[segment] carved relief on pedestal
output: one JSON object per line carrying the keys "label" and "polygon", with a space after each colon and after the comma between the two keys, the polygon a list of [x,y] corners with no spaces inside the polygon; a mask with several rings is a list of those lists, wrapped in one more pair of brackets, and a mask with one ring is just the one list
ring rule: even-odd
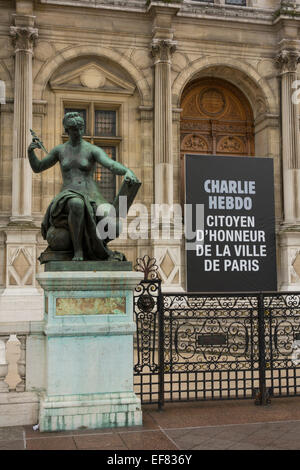
{"label": "carved relief on pedestal", "polygon": [[10,33],[12,37],[14,46],[15,48],[15,52],[23,52],[32,53],[35,39],[38,37],[38,28],[27,27],[11,26],[10,29]]}

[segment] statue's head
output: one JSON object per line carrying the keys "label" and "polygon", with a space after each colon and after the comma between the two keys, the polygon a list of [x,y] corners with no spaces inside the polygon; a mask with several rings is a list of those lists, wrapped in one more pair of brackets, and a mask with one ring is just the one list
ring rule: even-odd
{"label": "statue's head", "polygon": [[83,134],[85,125],[84,120],[78,112],[68,112],[70,113],[66,113],[63,119],[63,125],[66,133],[69,134],[69,130],[70,128],[79,130],[82,136]]}

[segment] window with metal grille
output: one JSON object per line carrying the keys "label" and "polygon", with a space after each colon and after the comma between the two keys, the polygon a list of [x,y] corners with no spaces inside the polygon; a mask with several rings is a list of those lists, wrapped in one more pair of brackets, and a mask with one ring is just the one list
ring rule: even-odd
{"label": "window with metal grille", "polygon": [[76,112],[80,114],[80,115],[83,119],[85,124],[84,129],[84,134],[86,134],[87,123],[86,120],[86,109],[69,108],[65,108],[64,110],[64,114],[71,112]]}
{"label": "window with metal grille", "polygon": [[[97,183],[99,188],[102,195],[108,202],[112,203],[115,197],[116,193],[116,176],[108,169],[97,163],[95,172],[94,177]],[[95,144],[102,148],[106,152],[108,156],[114,160],[116,160],[116,147],[110,146],[103,146],[99,144]]]}
{"label": "window with metal grille", "polygon": [[98,136],[116,136],[116,111],[106,110],[95,110],[95,135]]}

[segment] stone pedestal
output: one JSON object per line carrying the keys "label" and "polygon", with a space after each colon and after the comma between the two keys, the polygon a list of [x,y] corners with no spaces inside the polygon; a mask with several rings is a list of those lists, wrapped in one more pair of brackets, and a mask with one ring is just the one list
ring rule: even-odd
{"label": "stone pedestal", "polygon": [[37,275],[38,279],[45,292],[46,377],[46,389],[40,404],[40,431],[74,430],[81,428],[94,428],[142,425],[142,415],[140,401],[133,392],[133,336],[135,329],[133,318],[133,290],[142,278],[142,274],[130,271],[103,271],[103,261],[101,269],[92,271],[50,271]]}

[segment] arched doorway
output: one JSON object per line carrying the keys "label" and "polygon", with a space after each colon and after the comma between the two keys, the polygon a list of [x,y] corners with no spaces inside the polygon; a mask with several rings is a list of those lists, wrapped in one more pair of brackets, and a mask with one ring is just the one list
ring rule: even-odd
{"label": "arched doorway", "polygon": [[182,96],[181,105],[182,109],[180,123],[180,147],[182,167],[182,197],[184,193],[184,153],[239,156],[251,156],[255,154],[254,131],[254,121],[252,109],[247,98],[239,89],[227,81],[215,78],[207,78],[191,82],[185,89]]}

